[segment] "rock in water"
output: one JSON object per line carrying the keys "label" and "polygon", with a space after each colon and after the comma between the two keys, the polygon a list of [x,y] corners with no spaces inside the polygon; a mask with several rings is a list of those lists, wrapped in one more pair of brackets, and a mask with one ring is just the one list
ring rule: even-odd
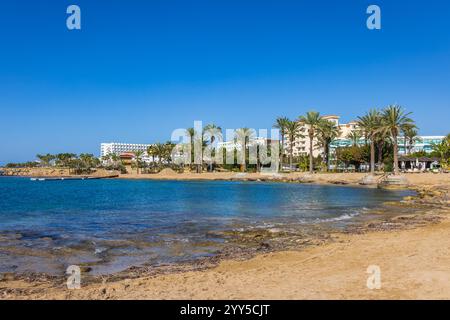
{"label": "rock in water", "polygon": [[398,175],[392,175],[388,176],[379,183],[378,186],[382,188],[390,188],[401,187],[405,187],[409,185],[409,182],[406,177]]}
{"label": "rock in water", "polygon": [[360,182],[361,185],[374,185],[378,183],[378,180],[376,176],[370,174],[363,177]]}

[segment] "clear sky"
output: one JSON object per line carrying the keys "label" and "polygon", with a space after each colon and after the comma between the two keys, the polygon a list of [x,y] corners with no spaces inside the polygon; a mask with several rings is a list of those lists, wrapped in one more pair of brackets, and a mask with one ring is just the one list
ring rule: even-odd
{"label": "clear sky", "polygon": [[[0,163],[34,160],[36,153],[87,152],[98,154],[100,142],[148,143],[168,140],[173,129],[193,126],[193,121],[213,122],[225,128],[270,128],[278,115],[295,118],[311,109],[327,114],[340,114],[343,121],[349,121],[371,108],[397,103],[412,111],[423,135],[441,135],[450,133],[450,0],[409,1],[313,0],[308,1],[220,0],[141,0],[42,0],[36,1],[2,0],[0,9]],[[372,32],[366,28],[366,7],[377,3],[382,9],[382,30]],[[66,7],[71,4],[79,4],[82,14],[82,31],[69,31],[66,27]]]}

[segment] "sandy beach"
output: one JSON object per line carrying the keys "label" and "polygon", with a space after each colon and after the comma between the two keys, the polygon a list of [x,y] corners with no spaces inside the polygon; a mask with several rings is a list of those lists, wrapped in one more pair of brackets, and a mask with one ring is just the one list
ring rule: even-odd
{"label": "sandy beach", "polygon": [[[317,173],[311,174],[302,172],[284,173],[276,174],[250,173],[220,172],[186,173],[177,173],[171,170],[163,170],[162,172],[154,174],[136,174],[135,172],[126,174],[120,174],[118,179],[138,179],[161,180],[230,180],[253,181],[278,181],[327,184],[354,185],[359,185],[361,181],[368,173]],[[450,185],[450,174],[417,173],[415,174],[408,174],[404,175],[412,187],[429,186]],[[375,179],[380,180],[386,175],[382,174],[377,174]]]}
{"label": "sandy beach", "polygon": [[[3,292],[3,298],[54,299],[450,299],[450,220],[447,219],[441,223],[411,230],[391,232],[379,232],[362,235],[344,236],[336,236],[335,243],[298,252],[285,252],[263,255],[247,261],[225,261],[216,268],[200,272],[179,273],[155,277],[146,277],[103,284],[90,285],[79,290],[68,290],[63,287],[52,287],[45,283],[30,284],[23,281],[2,282],[0,286]],[[369,265],[378,265],[381,269],[382,289],[369,290],[366,285],[368,275],[365,271]],[[8,294],[7,287],[15,289],[16,294]]]}

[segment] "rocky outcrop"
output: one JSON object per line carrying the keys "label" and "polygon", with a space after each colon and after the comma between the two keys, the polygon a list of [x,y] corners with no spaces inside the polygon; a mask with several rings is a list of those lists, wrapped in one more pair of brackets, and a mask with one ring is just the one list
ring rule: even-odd
{"label": "rocky outcrop", "polygon": [[379,177],[375,177],[377,176],[370,174],[365,176],[364,176],[359,183],[361,185],[374,185],[378,184]]}
{"label": "rocky outcrop", "polygon": [[389,175],[383,179],[378,183],[378,187],[383,188],[403,188],[409,186],[410,184],[408,180],[405,176],[397,175]]}

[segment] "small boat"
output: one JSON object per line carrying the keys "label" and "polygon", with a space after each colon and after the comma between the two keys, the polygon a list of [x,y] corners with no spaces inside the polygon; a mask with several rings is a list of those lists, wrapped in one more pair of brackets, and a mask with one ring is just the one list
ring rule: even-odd
{"label": "small boat", "polygon": [[96,180],[103,179],[116,178],[119,176],[117,175],[113,175],[109,176],[98,176],[100,177],[95,176],[91,176],[73,177],[43,177],[39,178],[39,177],[30,178],[31,181],[61,181],[70,180],[68,181],[77,180]]}
{"label": "small boat", "polygon": [[70,181],[75,180],[85,180],[88,178],[84,177],[51,177],[47,178],[30,178],[31,181],[66,181],[66,180]]}

